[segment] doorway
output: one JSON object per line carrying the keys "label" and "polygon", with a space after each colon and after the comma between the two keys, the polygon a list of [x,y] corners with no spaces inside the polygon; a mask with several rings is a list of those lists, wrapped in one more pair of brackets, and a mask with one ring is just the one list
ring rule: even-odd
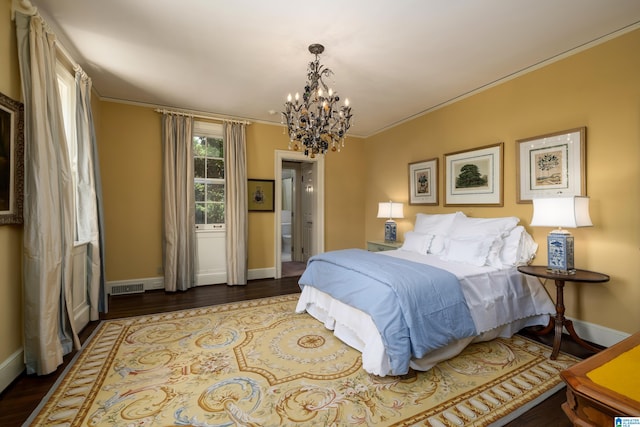
{"label": "doorway", "polygon": [[298,276],[303,272],[308,258],[324,251],[324,162],[323,158],[310,159],[300,152],[286,151],[276,151],[275,222],[275,254],[276,278]]}

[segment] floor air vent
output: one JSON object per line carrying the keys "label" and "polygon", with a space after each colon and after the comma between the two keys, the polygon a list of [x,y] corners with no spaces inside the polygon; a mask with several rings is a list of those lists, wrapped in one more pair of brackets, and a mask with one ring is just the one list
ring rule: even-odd
{"label": "floor air vent", "polygon": [[120,295],[125,294],[140,293],[144,292],[144,285],[141,283],[137,284],[117,285],[111,286],[111,295]]}

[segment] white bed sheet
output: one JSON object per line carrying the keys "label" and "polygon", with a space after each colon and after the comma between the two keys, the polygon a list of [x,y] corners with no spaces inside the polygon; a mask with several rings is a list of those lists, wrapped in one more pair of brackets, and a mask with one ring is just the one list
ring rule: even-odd
{"label": "white bed sheet", "polygon": [[[477,331],[479,335],[454,342],[443,348],[434,351],[422,358],[411,360],[410,365],[415,370],[428,370],[437,363],[457,355],[470,343],[490,340],[499,337],[510,337],[522,328],[535,325],[547,325],[550,314],[555,313],[555,307],[546,291],[536,278],[519,273],[516,268],[500,269],[488,266],[479,267],[467,264],[445,261],[434,255],[423,255],[407,251],[396,250],[376,253],[382,256],[392,256],[427,264],[449,271],[459,279]],[[304,286],[296,308],[297,313],[307,312],[322,323],[344,342],[362,353],[363,368],[368,372],[380,376],[388,375],[392,370],[380,335],[372,320],[368,314],[341,302],[312,286]]]}

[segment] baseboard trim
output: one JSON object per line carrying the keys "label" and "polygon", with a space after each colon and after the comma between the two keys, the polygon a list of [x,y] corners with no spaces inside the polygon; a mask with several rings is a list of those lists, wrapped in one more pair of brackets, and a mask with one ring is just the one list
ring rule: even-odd
{"label": "baseboard trim", "polygon": [[[145,291],[149,290],[164,289],[164,278],[160,276],[158,277],[152,277],[135,279],[112,281],[106,282],[107,294],[111,295],[113,286],[143,285],[143,290]],[[206,285],[226,283],[226,273],[212,273],[199,275],[197,279],[197,286]],[[252,269],[248,271],[247,280],[256,280],[276,277],[275,276],[275,267],[268,268]]]}
{"label": "baseboard trim", "polygon": [[605,347],[609,347],[629,337],[631,334],[626,333],[609,328],[600,325],[587,322],[577,319],[566,317],[573,322],[574,328],[579,337],[589,342],[600,345]]}
{"label": "baseboard trim", "polygon": [[22,348],[20,348],[0,364],[0,392],[5,390],[25,369],[24,360],[24,353]]}
{"label": "baseboard trim", "polygon": [[274,278],[275,276],[275,267],[270,268],[252,269],[248,271],[248,280],[256,280],[261,279]]}

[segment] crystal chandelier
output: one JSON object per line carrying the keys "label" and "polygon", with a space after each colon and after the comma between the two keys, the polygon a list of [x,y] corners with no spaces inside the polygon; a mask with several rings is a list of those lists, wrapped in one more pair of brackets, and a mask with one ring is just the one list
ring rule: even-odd
{"label": "crystal chandelier", "polygon": [[339,96],[326,85],[322,78],[334,74],[331,70],[320,64],[319,56],[324,50],[324,46],[317,44],[313,44],[308,47],[310,52],[315,55],[315,60],[309,63],[307,80],[301,102],[298,92],[293,100],[289,93],[283,114],[283,123],[286,123],[288,132],[290,138],[289,149],[298,150],[303,149],[305,154],[313,159],[316,154],[324,154],[327,150],[338,151],[344,146],[344,139],[349,128],[352,115],[347,98],[342,106],[338,104]]}

